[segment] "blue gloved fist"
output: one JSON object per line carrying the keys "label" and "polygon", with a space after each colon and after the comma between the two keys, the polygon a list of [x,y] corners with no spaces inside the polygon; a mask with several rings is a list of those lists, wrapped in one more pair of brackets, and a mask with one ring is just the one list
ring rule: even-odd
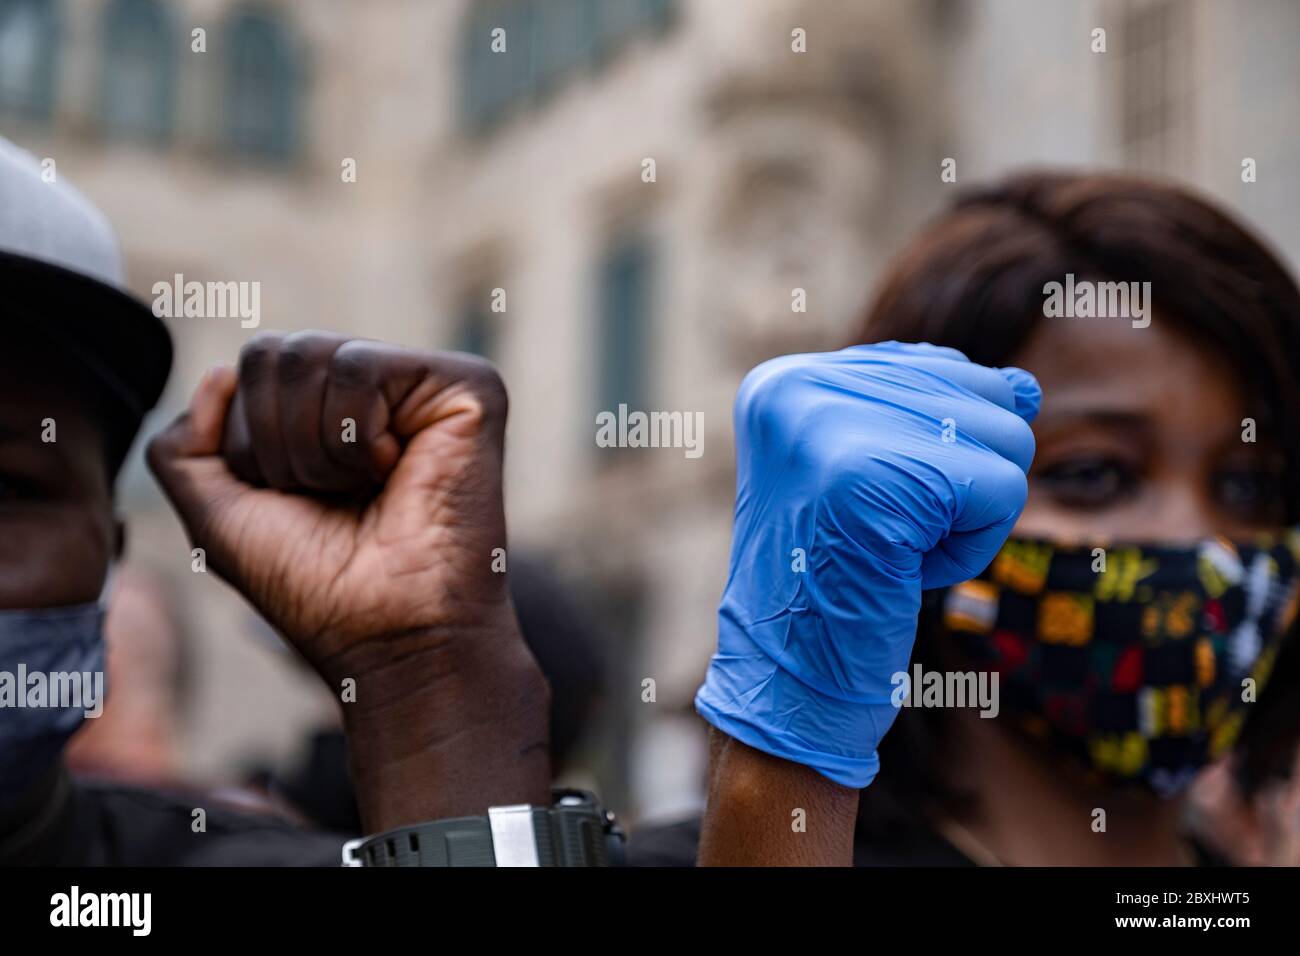
{"label": "blue gloved fist", "polygon": [[908,667],[923,589],[947,586],[972,578],[990,563],[1024,508],[1034,441],[1030,426],[1042,396],[1035,378],[1019,368],[993,369],[973,364],[956,349],[892,342],[832,352],[786,356],[765,363],[748,373],[735,400],[737,491],[729,575],[719,612],[719,645],[695,702],[699,714],[723,732],[758,749],[814,768],[838,783],[857,788],[868,785],[880,768],[876,748],[896,716],[891,678]]}

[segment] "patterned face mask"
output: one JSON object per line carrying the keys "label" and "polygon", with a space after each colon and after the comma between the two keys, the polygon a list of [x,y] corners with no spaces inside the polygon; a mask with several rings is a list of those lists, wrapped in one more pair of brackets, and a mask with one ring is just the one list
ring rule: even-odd
{"label": "patterned face mask", "polygon": [[945,625],[975,666],[999,672],[1002,711],[1027,733],[1077,755],[1106,779],[1142,782],[1164,797],[1182,792],[1202,767],[1227,752],[1238,736],[1252,702],[1267,681],[1279,649],[1296,615],[1300,533],[1292,532],[1245,547],[1216,537],[1191,547],[1128,545],[1103,548],[1065,547],[1046,541],[1012,537],[981,576],[950,589],[943,600]]}

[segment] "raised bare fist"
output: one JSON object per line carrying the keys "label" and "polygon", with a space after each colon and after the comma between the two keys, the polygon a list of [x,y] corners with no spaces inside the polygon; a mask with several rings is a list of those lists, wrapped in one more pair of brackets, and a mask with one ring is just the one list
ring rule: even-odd
{"label": "raised bare fist", "polygon": [[327,677],[378,653],[389,656],[434,648],[464,632],[515,630],[503,574],[493,572],[493,550],[506,547],[501,478],[507,399],[502,382],[490,363],[464,354],[422,352],[322,333],[257,335],[241,352],[238,370],[222,367],[209,371],[196,390],[190,409],[150,443],[148,461],[210,567],[234,586]]}

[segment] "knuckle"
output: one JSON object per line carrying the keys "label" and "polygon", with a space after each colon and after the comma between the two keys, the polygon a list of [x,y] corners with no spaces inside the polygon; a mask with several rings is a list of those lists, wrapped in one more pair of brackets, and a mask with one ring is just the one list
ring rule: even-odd
{"label": "knuckle", "polygon": [[375,381],[375,358],[366,342],[359,340],[351,340],[341,345],[332,355],[329,362],[328,375],[330,382],[344,389],[354,389],[369,386]]}
{"label": "knuckle", "polygon": [[502,376],[495,365],[483,357],[465,353],[429,353],[418,356],[425,373],[438,375],[468,395],[478,407],[484,421],[498,421],[504,419],[508,411],[508,392]]}
{"label": "knuckle", "polygon": [[344,440],[336,431],[329,434],[325,445],[331,457],[348,467],[356,467],[367,462],[373,440],[368,434],[358,431],[355,440]]}
{"label": "knuckle", "polygon": [[254,335],[241,349],[239,355],[239,375],[241,379],[255,379],[264,375],[273,363],[282,337],[279,333],[264,332]]}
{"label": "knuckle", "polygon": [[737,415],[751,420],[764,421],[771,417],[781,406],[780,398],[805,377],[808,365],[807,356],[785,356],[764,362],[751,370],[743,379],[737,393],[735,405]]}
{"label": "knuckle", "polygon": [[1036,440],[1031,426],[1015,413],[999,408],[997,418],[1000,445],[1004,448],[1007,459],[1020,471],[1027,471],[1031,465],[1036,449]]}
{"label": "knuckle", "polygon": [[317,337],[310,335],[296,334],[288,337],[280,345],[277,364],[277,377],[282,384],[293,385],[308,380],[319,370],[323,369],[321,358],[321,343]]}
{"label": "knuckle", "polygon": [[1018,509],[1023,508],[1028,496],[1028,480],[1026,474],[1016,463],[1004,458],[999,457],[991,465],[991,473],[993,486],[999,498]]}
{"label": "knuckle", "polygon": [[502,412],[507,401],[507,389],[501,374],[495,365],[486,359],[476,357],[466,360],[464,378],[487,408]]}

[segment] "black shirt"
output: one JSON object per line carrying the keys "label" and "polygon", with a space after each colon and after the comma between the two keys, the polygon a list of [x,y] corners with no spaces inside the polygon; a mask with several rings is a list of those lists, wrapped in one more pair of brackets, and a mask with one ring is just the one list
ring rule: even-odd
{"label": "black shirt", "polygon": [[[215,804],[199,795],[138,789],[133,787],[73,780],[60,768],[27,802],[27,806],[7,815],[11,825],[0,824],[0,865],[88,866],[339,866],[345,835],[306,830],[272,818],[243,813]],[[196,833],[194,809],[204,809],[204,829]]]}

